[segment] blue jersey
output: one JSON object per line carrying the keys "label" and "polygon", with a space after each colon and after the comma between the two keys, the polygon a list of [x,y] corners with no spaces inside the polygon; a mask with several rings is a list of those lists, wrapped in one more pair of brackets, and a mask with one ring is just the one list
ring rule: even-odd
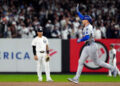
{"label": "blue jersey", "polygon": [[[84,41],[90,42],[94,41],[94,33],[93,28],[91,24],[88,24],[88,25],[84,27],[83,32],[82,36],[83,34],[83,38],[82,39],[78,39],[77,41],[78,43]],[[89,16],[87,16],[87,17],[82,15],[79,11],[77,11],[78,15],[82,21],[83,20],[85,19],[88,20],[90,23],[91,20]]]}
{"label": "blue jersey", "polygon": [[85,41],[94,41],[94,35],[93,26],[90,24],[88,25],[87,26],[83,28],[83,34],[82,35],[84,36],[89,35],[90,38],[87,40]]}

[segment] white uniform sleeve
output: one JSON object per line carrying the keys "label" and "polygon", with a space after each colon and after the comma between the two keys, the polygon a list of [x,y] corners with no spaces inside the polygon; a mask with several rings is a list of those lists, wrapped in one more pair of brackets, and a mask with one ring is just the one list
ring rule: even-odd
{"label": "white uniform sleeve", "polygon": [[116,50],[114,48],[112,52],[114,54],[116,54]]}
{"label": "white uniform sleeve", "polygon": [[49,45],[48,39],[46,37],[46,45]]}
{"label": "white uniform sleeve", "polygon": [[33,39],[32,44],[32,46],[36,46],[36,39],[37,38]]}

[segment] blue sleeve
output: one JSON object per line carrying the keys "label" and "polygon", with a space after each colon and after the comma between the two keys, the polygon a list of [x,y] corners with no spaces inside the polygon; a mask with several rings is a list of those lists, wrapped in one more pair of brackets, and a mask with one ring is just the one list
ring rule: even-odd
{"label": "blue sleeve", "polygon": [[89,35],[85,35],[82,39],[78,39],[77,42],[79,43],[87,40],[91,37]]}
{"label": "blue sleeve", "polygon": [[84,18],[84,16],[79,12],[77,12],[77,13],[81,20],[85,19]]}

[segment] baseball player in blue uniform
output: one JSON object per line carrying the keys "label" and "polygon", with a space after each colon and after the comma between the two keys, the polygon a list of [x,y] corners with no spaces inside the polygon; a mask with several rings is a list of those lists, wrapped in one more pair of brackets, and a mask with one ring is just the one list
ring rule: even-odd
{"label": "baseball player in blue uniform", "polygon": [[98,54],[97,52],[98,48],[96,42],[95,44],[94,37],[93,26],[90,24],[92,21],[91,17],[87,15],[82,15],[79,11],[79,6],[78,4],[76,8],[77,12],[78,15],[82,21],[83,26],[84,24],[83,32],[83,36],[82,38],[77,40],[77,43],[84,42],[84,40],[87,44],[84,48],[81,54],[79,61],[78,68],[76,74],[73,78],[68,78],[68,80],[72,82],[77,83],[79,82],[79,78],[81,74],[85,60],[89,57],[88,56],[92,59],[95,64],[101,67],[107,68],[108,69],[112,71],[114,75],[115,78],[117,74],[117,72],[116,68],[111,65],[108,64],[103,61],[102,61],[98,58]]}

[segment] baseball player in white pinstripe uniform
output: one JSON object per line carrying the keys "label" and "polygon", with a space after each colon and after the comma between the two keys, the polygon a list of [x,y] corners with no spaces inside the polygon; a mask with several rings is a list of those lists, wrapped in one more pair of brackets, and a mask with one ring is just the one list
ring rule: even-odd
{"label": "baseball player in white pinstripe uniform", "polygon": [[[116,55],[116,49],[115,49],[113,44],[110,45],[109,57],[110,59],[109,60],[109,64],[115,67],[116,67],[119,77],[120,76],[120,72],[118,68],[117,67],[116,62],[117,64]],[[112,71],[110,70],[109,69],[108,76],[112,76]]]}
{"label": "baseball player in white pinstripe uniform", "polygon": [[34,58],[37,62],[37,70],[38,80],[41,81],[42,81],[42,66],[46,67],[45,68],[46,77],[46,81],[53,81],[51,78],[50,74],[49,61],[50,57],[49,56],[49,52],[48,39],[47,38],[43,36],[43,32],[42,28],[39,28],[37,31],[38,36],[37,37],[33,39],[32,44],[33,50]]}

